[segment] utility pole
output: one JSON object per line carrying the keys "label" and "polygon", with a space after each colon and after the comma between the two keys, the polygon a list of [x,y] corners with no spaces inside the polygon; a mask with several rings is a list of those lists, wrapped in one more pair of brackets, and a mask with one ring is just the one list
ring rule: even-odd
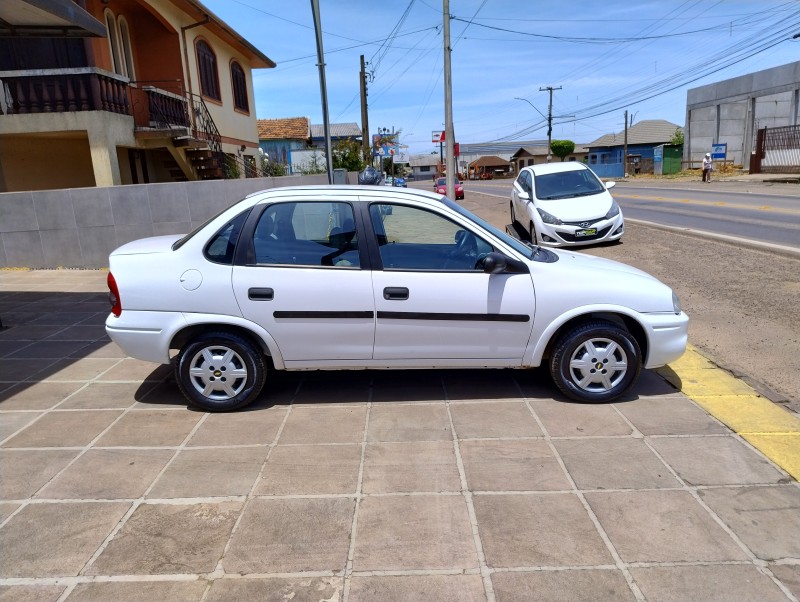
{"label": "utility pole", "polygon": [[627,177],[627,160],[628,132],[628,112],[629,111],[625,110],[624,118],[625,120],[624,139],[623,162],[623,177]]}
{"label": "utility pole", "polygon": [[364,55],[360,55],[360,83],[361,105],[362,137],[362,151],[365,161],[371,154],[371,146],[369,138],[368,112],[367,99],[367,88],[365,64]]}
{"label": "utility pole", "polygon": [[443,23],[444,57],[445,131],[446,159],[446,176],[447,198],[455,200],[455,184],[457,169],[454,154],[454,134],[452,110],[452,89],[451,66],[450,27],[449,0],[443,0]]}
{"label": "utility pole", "polygon": [[551,86],[545,87],[540,87],[540,91],[549,90],[549,99],[548,122],[548,151],[547,160],[549,163],[552,159],[551,143],[552,139],[552,116],[553,94],[553,90],[560,90],[563,88],[560,86],[555,88]]}
{"label": "utility pole", "polygon": [[324,133],[325,137],[325,146],[328,181],[329,184],[333,184],[333,170],[331,141],[328,108],[324,56],[322,36],[322,32],[320,23],[319,0],[311,0],[311,4],[316,36],[319,74],[321,94]]}

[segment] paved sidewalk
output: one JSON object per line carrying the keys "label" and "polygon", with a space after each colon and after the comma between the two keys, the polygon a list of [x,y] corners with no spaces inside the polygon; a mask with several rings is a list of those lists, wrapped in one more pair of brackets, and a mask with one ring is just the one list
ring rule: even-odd
{"label": "paved sidewalk", "polygon": [[126,358],[104,335],[106,271],[58,271],[0,271],[0,366],[0,600],[169,600],[428,600],[797,600],[800,595],[800,489],[796,481],[654,372],[646,372],[630,397],[608,405],[577,405],[560,398],[543,370],[271,373],[262,400],[245,411],[211,415],[186,408],[167,368]]}

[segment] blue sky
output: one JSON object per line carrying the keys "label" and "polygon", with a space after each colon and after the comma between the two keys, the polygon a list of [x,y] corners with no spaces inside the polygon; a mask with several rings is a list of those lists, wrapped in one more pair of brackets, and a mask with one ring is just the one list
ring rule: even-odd
{"label": "blue sky", "polygon": [[[636,122],[646,119],[665,119],[683,126],[687,89],[731,77],[800,60],[800,39],[790,39],[800,32],[800,1],[760,0],[554,1],[450,0],[455,140],[463,143],[546,138],[546,124],[540,113],[547,114],[548,94],[540,87],[561,87],[553,95],[553,138],[585,143],[623,128],[625,108]],[[371,134],[380,126],[402,131],[401,140],[413,154],[439,150],[431,141],[431,131],[444,129],[442,0],[397,0],[390,2],[351,0],[320,0],[330,122],[360,122],[359,57],[362,53],[369,64],[369,121]],[[314,32],[310,0],[203,0],[207,7],[278,64],[276,68],[254,71],[257,118],[308,116],[313,123],[323,123]]]}

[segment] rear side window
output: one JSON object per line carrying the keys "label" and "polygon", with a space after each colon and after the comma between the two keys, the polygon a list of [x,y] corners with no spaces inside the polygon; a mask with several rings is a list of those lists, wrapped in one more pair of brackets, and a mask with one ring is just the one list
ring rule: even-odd
{"label": "rear side window", "polygon": [[242,227],[250,211],[245,211],[234,218],[219,230],[210,240],[206,246],[204,254],[207,259],[215,263],[229,265],[233,264],[234,253]]}

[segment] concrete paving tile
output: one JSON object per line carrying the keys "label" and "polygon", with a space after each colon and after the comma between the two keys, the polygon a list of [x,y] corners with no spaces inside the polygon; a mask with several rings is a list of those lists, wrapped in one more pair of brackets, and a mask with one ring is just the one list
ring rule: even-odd
{"label": "concrete paving tile", "polygon": [[634,492],[594,492],[585,494],[586,499],[624,562],[689,562],[739,560],[747,560],[746,555],[726,532],[718,525],[701,505],[687,491],[638,491]]}
{"label": "concrete paving tile", "polygon": [[452,434],[447,409],[443,404],[425,405],[411,404],[413,405],[372,405],[368,430],[368,440],[372,442],[385,441],[411,441],[452,440]]}
{"label": "concrete paving tile", "polygon": [[477,440],[460,442],[460,449],[469,489],[473,491],[521,491],[570,490],[571,486],[556,458],[547,444],[540,440],[481,440]]}
{"label": "concrete paving tile", "polygon": [[680,484],[653,452],[649,449],[642,439],[624,438],[570,439],[552,441],[567,469],[579,489],[617,489],[670,488],[679,487]]}
{"label": "concrete paving tile", "polygon": [[361,445],[355,444],[343,445],[305,445],[277,446],[273,448],[255,491],[256,495],[354,494],[357,490],[358,476],[361,459]]}
{"label": "concrete paving tile", "polygon": [[416,495],[412,496],[390,496],[368,497],[362,500],[359,512],[353,566],[354,571],[400,570],[469,569],[478,567],[478,560],[465,500],[462,495]]}
{"label": "concrete paving tile", "polygon": [[188,442],[188,446],[213,445],[232,445],[269,444],[273,442],[288,410],[285,406],[252,410],[246,408],[237,412],[210,414]]}
{"label": "concrete paving tile", "polygon": [[90,383],[59,406],[59,409],[126,409],[135,403],[137,397],[142,390],[146,391],[154,386],[154,383]]}
{"label": "concrete paving tile", "polygon": [[66,585],[18,585],[14,586],[0,586],[0,602],[56,602],[67,587]]}
{"label": "concrete paving tile", "polygon": [[113,601],[136,602],[150,602],[158,600],[170,602],[195,602],[202,599],[204,591],[208,587],[208,583],[202,579],[194,581],[161,581],[109,582],[82,583],[77,585],[67,598],[67,602],[104,602]]}
{"label": "concrete paving tile", "polygon": [[615,404],[618,410],[624,414],[643,435],[693,435],[724,434],[730,432],[726,427],[715,420],[704,411],[691,402],[688,398],[672,396],[641,398],[632,402]]}
{"label": "concrete paving tile", "polygon": [[[71,326],[76,324],[83,323],[88,319],[98,313],[96,312],[73,311],[67,310],[65,311],[49,311],[39,314],[37,318],[31,321],[30,324],[39,325],[54,325]],[[66,307],[73,308],[80,309],[80,304],[71,304]]]}
{"label": "concrete paving tile", "polygon": [[16,359],[6,358],[0,365],[0,382],[17,383],[32,379],[35,375],[56,364],[56,360],[50,359]]}
{"label": "concrete paving tile", "polygon": [[698,492],[703,500],[718,515],[758,558],[765,560],[775,560],[787,558],[800,558],[800,488],[794,485],[732,488],[702,490]]}
{"label": "concrete paving tile", "polygon": [[488,565],[494,568],[548,566],[592,566],[613,564],[613,559],[577,496],[573,494],[507,494],[503,495],[475,495],[473,499],[480,535]]}
{"label": "concrete paving tile", "polygon": [[77,575],[131,505],[127,503],[109,502],[105,503],[45,503],[28,505],[12,518],[2,529],[3,546],[0,546],[0,577],[52,577]]}
{"label": "concrete paving tile", "polygon": [[124,358],[111,369],[106,372],[99,380],[104,381],[159,381],[163,380],[172,374],[172,368],[170,365],[147,362],[131,358]]}
{"label": "concrete paving tile", "polygon": [[492,574],[491,578],[497,602],[528,602],[534,600],[553,602],[591,602],[603,600],[630,601],[637,599],[629,587],[622,572],[616,569],[581,569],[578,570],[536,571],[526,572],[497,572]]}
{"label": "concrete paving tile", "polygon": [[656,372],[652,370],[643,369],[634,387],[625,394],[619,398],[618,402],[624,402],[652,397],[661,397],[679,394],[678,390],[674,386],[664,379]]}
{"label": "concrete paving tile", "polygon": [[[34,342],[27,341],[23,342],[17,341],[10,341],[0,340],[0,357],[7,357],[28,346],[35,344]],[[2,319],[7,321],[7,317],[1,313]],[[0,312],[2,312],[1,307]]]}
{"label": "concrete paving tile", "polygon": [[14,325],[14,320],[10,319],[8,323],[13,326],[0,332],[0,340],[11,341],[36,341],[43,340],[63,330],[65,326],[22,324],[24,325]]}
{"label": "concrete paving tile", "polygon": [[290,601],[295,602],[313,602],[336,601],[341,600],[344,587],[343,580],[338,577],[302,577],[304,578],[220,579],[214,581],[208,594],[203,602],[251,601],[276,602]]}
{"label": "concrete paving tile", "polygon": [[78,359],[63,359],[56,362],[27,380],[34,379],[46,381],[83,381],[92,380],[96,378],[119,362],[121,360],[110,358],[82,358]]}
{"label": "concrete paving tile", "polygon": [[265,446],[251,447],[182,450],[158,480],[148,494],[148,498],[179,498],[246,495],[250,492],[258,476],[269,449]]}
{"label": "concrete paving tile", "polygon": [[373,393],[372,398],[373,404],[398,403],[413,403],[418,402],[433,403],[445,401],[441,372],[437,370],[404,370],[402,371],[378,371],[373,377]]}
{"label": "concrete paving tile", "polygon": [[79,450],[0,450],[0,482],[2,486],[0,492],[5,500],[20,500],[29,498],[33,495],[78,455]]}
{"label": "concrete paving tile", "polygon": [[525,398],[530,399],[553,399],[555,395],[561,400],[565,399],[560,394],[554,385],[546,367],[542,367],[531,369],[515,370],[513,376],[514,379],[518,384]]}
{"label": "concrete paving tile", "polygon": [[352,578],[349,598],[350,602],[366,602],[379,600],[383,602],[404,602],[414,600],[432,602],[456,601],[461,602],[483,602],[486,598],[483,583],[480,575],[414,575],[410,576],[356,576]]}
{"label": "concrete paving tile", "polygon": [[27,382],[12,386],[0,392],[0,410],[43,410],[52,408],[79,389],[85,385],[81,382],[60,383],[56,382],[43,382],[39,383]]}
{"label": "concrete paving tile", "polygon": [[[164,381],[160,382],[141,380],[138,381],[134,380],[129,384],[138,385],[137,389],[135,409],[148,409],[157,408],[161,409],[174,408],[189,409],[194,412],[194,408],[189,405],[187,400],[183,395],[177,385],[171,377],[167,377]],[[246,411],[252,409],[249,405]]]}
{"label": "concrete paving tile", "polygon": [[109,341],[106,333],[104,325],[95,324],[95,325],[90,324],[86,325],[80,325],[76,325],[64,327],[47,337],[47,340],[78,341],[85,341],[89,342],[98,341]]}
{"label": "concrete paving tile", "polygon": [[96,445],[101,446],[173,446],[180,445],[202,417],[202,413],[179,410],[151,410],[133,410],[124,415],[111,429],[100,438]]}
{"label": "concrete paving tile", "polygon": [[750,600],[762,602],[785,602],[787,598],[777,585],[767,576],[762,574],[754,565],[724,565],[630,568],[631,574],[648,602],[670,602],[678,600],[701,600],[705,602],[729,602],[735,600]]}
{"label": "concrete paving tile", "polygon": [[2,447],[82,447],[87,445],[119,417],[121,411],[113,410],[59,411],[55,410],[48,413],[4,443]]}
{"label": "concrete paving tile", "polygon": [[530,404],[534,411],[541,421],[543,426],[552,437],[590,436],[612,436],[629,435],[632,431],[631,427],[616,411],[612,405],[600,404],[583,404],[551,399],[530,400]]}
{"label": "concrete paving tile", "polygon": [[363,436],[366,420],[366,406],[331,406],[329,407],[293,407],[282,432],[279,443],[284,444],[359,443],[363,440]]}
{"label": "concrete paving tile", "polygon": [[3,411],[0,415],[0,441],[9,437],[28,425],[43,414],[40,412],[33,412],[27,411],[23,412]]}
{"label": "concrete paving tile", "polygon": [[347,561],[355,502],[353,498],[318,498],[314,499],[254,499],[247,506],[223,560],[224,571],[244,574],[313,571],[343,571]]}
{"label": "concrete paving tile", "polygon": [[786,564],[782,565],[774,564],[770,564],[769,568],[773,573],[781,582],[796,598],[800,598],[800,564]]}
{"label": "concrete paving tile", "polygon": [[783,473],[776,469],[773,464],[738,439],[732,436],[655,438],[650,440],[651,445],[685,482],[691,485],[738,485],[781,482],[785,478]]}
{"label": "concrete paving tile", "polygon": [[90,449],[38,493],[36,497],[52,499],[133,499],[141,497],[159,473],[175,453],[171,450],[138,450]]}
{"label": "concrete paving tile", "polygon": [[335,372],[308,373],[303,380],[302,385],[293,400],[294,404],[317,404],[328,405],[334,403],[361,404],[366,403],[369,397],[369,385],[371,378],[370,373],[366,371],[345,371]]}
{"label": "concrete paving tile", "polygon": [[438,441],[421,441],[419,442],[402,442],[370,443],[366,448],[362,484],[362,492],[369,493],[428,492],[461,491],[461,483],[452,442]]}
{"label": "concrete paving tile", "polygon": [[485,402],[473,403],[459,403],[451,405],[450,411],[458,438],[529,437],[543,436],[541,430],[525,402],[512,402],[494,403]]}
{"label": "concrete paving tile", "polygon": [[133,513],[121,529],[85,573],[90,575],[129,574],[207,573],[214,570],[242,507],[241,502],[222,502],[185,505],[142,504]]}
{"label": "concrete paving tile", "polygon": [[45,358],[60,359],[66,357],[71,356],[87,345],[85,342],[65,341],[42,341],[35,342],[9,355],[10,358],[19,359],[40,359]]}
{"label": "concrete paving tile", "polygon": [[224,578],[214,580],[209,591],[203,600],[207,602],[250,601],[280,602],[288,600],[295,602],[328,602],[341,600],[344,587],[343,579],[339,577],[279,577],[269,576]]}
{"label": "concrete paving tile", "polygon": [[107,340],[99,340],[101,341],[89,342],[69,357],[102,358],[117,358],[121,359],[127,356],[117,344]]}
{"label": "concrete paving tile", "polygon": [[521,401],[523,397],[513,378],[514,370],[481,370],[469,371],[460,370],[456,371],[443,371],[443,377],[447,399],[451,402],[457,402],[463,400],[474,401],[478,400],[497,401],[503,400],[514,401]]}

